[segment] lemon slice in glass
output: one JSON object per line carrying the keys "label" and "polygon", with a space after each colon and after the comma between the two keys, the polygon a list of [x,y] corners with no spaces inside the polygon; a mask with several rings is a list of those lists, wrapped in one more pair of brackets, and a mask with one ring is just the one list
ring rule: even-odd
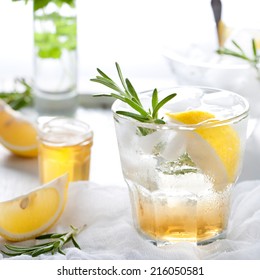
{"label": "lemon slice in glass", "polygon": [[187,152],[195,164],[208,176],[213,179],[215,189],[219,191],[223,190],[228,185],[233,183],[236,179],[239,166],[240,150],[240,140],[236,131],[229,125],[224,125],[214,126],[214,122],[218,121],[213,114],[205,111],[193,110],[177,113],[167,113],[167,115],[171,121],[176,122],[180,124],[191,125],[199,124],[203,122],[213,121],[213,125],[206,127],[202,125],[192,131],[187,133]]}
{"label": "lemon slice in glass", "polygon": [[33,123],[26,119],[24,117],[21,113],[15,111],[7,104],[0,99],[0,143],[15,154],[20,156],[27,157],[34,157],[38,155],[37,146],[37,130]]}
{"label": "lemon slice in glass", "polygon": [[41,186],[26,194],[4,202],[0,202],[0,235],[8,240],[17,241],[29,239],[39,235],[44,232],[53,225],[54,225],[61,215],[66,205],[68,188],[68,174],[64,174],[56,179]]}

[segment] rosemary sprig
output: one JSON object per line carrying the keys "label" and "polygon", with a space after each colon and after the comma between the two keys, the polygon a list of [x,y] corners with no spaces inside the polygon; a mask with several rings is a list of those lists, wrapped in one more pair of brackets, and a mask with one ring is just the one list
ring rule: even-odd
{"label": "rosemary sprig", "polygon": [[115,82],[107,75],[102,71],[98,67],[97,70],[100,75],[96,76],[96,78],[90,80],[99,83],[113,90],[113,92],[109,94],[99,94],[94,96],[106,96],[113,97],[120,100],[125,103],[127,103],[130,107],[136,111],[136,113],[131,112],[127,111],[116,111],[117,114],[129,117],[134,119],[140,122],[148,123],[165,124],[165,121],[161,118],[158,117],[158,111],[169,101],[176,96],[176,93],[171,94],[166,97],[160,101],[158,99],[158,92],[156,88],[153,91],[151,104],[151,108],[146,110],[141,102],[137,92],[128,78],[124,78],[120,67],[118,63],[115,63],[117,71],[121,83],[121,87]]}
{"label": "rosemary sprig", "polygon": [[[12,92],[0,92],[0,99],[4,100],[5,102],[11,106],[14,110],[18,110],[24,107],[32,105],[33,100],[32,93],[32,89],[30,85],[28,84],[24,78],[19,78],[15,80],[14,89]],[[22,85],[24,89],[22,92],[18,91],[17,87],[19,86],[17,85]]]}
{"label": "rosemary sprig", "polygon": [[57,252],[64,255],[66,254],[62,251],[63,246],[71,240],[73,244],[76,248],[80,249],[80,247],[76,241],[75,236],[79,234],[86,226],[86,225],[83,226],[79,228],[77,228],[71,225],[70,227],[71,229],[70,231],[63,233],[52,233],[46,234],[36,237],[36,239],[41,240],[48,240],[48,242],[47,242],[29,247],[16,246],[8,244],[5,244],[4,247],[10,251],[5,251],[1,250],[2,253],[9,256],[29,255],[33,257],[34,257],[38,256],[42,254],[49,253],[53,254]]}
{"label": "rosemary sprig", "polygon": [[185,152],[185,153],[179,156],[179,158],[174,161],[169,161],[165,162],[164,160],[159,164],[159,168],[158,166],[157,169],[167,175],[183,175],[189,173],[196,173],[198,172],[198,168],[197,168],[195,163],[192,160],[188,154],[188,153]]}
{"label": "rosemary sprig", "polygon": [[248,62],[257,72],[258,77],[260,80],[260,71],[259,67],[260,59],[260,55],[257,54],[257,49],[255,39],[252,39],[252,57],[249,57],[241,47],[236,41],[232,40],[233,45],[235,46],[236,50],[234,50],[224,47],[217,50],[217,53],[221,55],[226,55],[236,57],[244,60]]}

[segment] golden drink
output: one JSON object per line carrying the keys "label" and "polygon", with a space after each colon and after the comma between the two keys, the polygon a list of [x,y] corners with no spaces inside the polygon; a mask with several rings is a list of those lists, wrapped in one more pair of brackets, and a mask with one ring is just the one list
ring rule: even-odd
{"label": "golden drink", "polygon": [[198,200],[184,196],[170,197],[165,197],[159,196],[152,199],[145,195],[140,193],[135,195],[139,198],[136,202],[136,208],[139,231],[144,235],[153,239],[168,242],[172,242],[180,240],[187,241],[198,242],[198,243],[216,236],[224,231],[227,223],[229,199],[229,188],[225,192],[217,194],[218,193],[210,193],[199,199]]}
{"label": "golden drink", "polygon": [[89,180],[90,161],[92,141],[92,133],[87,125],[81,122],[75,120],[62,118],[55,118],[44,125],[42,129],[41,129],[39,145],[39,172],[41,183],[45,183],[63,174],[68,172],[70,181]]}

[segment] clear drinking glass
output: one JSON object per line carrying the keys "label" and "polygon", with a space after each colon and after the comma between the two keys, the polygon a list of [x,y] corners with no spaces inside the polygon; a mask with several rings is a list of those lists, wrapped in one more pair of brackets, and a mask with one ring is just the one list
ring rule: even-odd
{"label": "clear drinking glass", "polygon": [[93,138],[93,134],[90,128],[86,123],[71,118],[57,117],[50,120],[41,126],[39,128],[39,173],[41,183],[46,183],[68,172],[69,174],[69,181],[89,180],[90,163],[91,149]]}
{"label": "clear drinking glass", "polygon": [[[118,110],[131,111],[128,105],[118,100],[112,106],[123,174],[129,189],[133,216],[136,229],[143,237],[160,246],[178,241],[190,241],[199,244],[204,244],[225,236],[228,221],[231,191],[240,173],[245,144],[248,112],[248,102],[242,97],[232,92],[218,89],[197,87],[180,87],[159,92],[160,99],[171,93],[178,93],[175,97],[161,109],[160,113],[167,124],[151,124],[139,122],[116,113]],[[141,102],[150,107],[151,93],[141,95]],[[184,121],[174,121],[168,113],[180,113]]]}

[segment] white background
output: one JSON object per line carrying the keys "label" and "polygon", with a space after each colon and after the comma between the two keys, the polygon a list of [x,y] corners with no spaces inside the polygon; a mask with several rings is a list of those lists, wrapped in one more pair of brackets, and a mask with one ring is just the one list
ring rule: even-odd
{"label": "white background", "polygon": [[[96,74],[96,68],[98,67],[108,72],[114,71],[114,61],[119,62],[124,71],[130,77],[138,79],[149,79],[153,81],[151,87],[160,80],[170,80],[172,76],[167,63],[163,56],[163,49],[164,45],[188,44],[195,40],[206,43],[216,44],[213,16],[210,5],[210,0],[144,0],[97,0],[93,1],[77,0],[78,26],[79,90],[83,92],[90,90],[91,85],[88,80]],[[9,0],[0,0],[0,80],[13,78],[19,76],[32,76],[33,70],[32,60],[33,42],[32,1],[25,5],[23,1],[13,2]],[[260,7],[260,0],[222,0],[223,6],[223,15],[225,22],[231,25],[260,26],[260,18],[258,14]]]}

